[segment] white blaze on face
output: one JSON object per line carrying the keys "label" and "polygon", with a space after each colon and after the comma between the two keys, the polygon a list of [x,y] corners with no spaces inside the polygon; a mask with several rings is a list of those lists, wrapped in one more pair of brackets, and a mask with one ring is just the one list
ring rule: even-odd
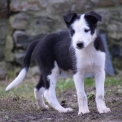
{"label": "white blaze on face", "polygon": [[[93,35],[94,37],[94,33],[92,36],[91,34],[90,28],[87,23],[84,17],[84,14],[80,16],[80,19],[78,19],[75,21],[74,22],[71,26],[72,28],[75,32],[73,36],[72,37],[72,43],[74,48],[77,48],[77,43],[82,42],[84,44],[84,48],[85,46],[86,48],[93,39],[92,38]],[[86,30],[90,30],[88,32],[84,31]]]}

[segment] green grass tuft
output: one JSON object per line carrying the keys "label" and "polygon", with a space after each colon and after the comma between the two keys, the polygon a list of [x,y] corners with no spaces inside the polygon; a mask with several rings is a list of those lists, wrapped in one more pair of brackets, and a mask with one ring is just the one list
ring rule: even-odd
{"label": "green grass tuft", "polygon": [[[25,81],[17,87],[16,87],[13,89],[7,92],[5,92],[5,89],[8,84],[8,82],[0,83],[0,97],[2,97],[7,98],[11,96],[12,97],[17,96],[31,100],[35,100],[34,99],[33,89],[36,83],[35,81],[33,82],[29,80],[27,81],[25,83]],[[60,79],[57,84],[56,91],[59,93],[60,92],[74,88],[75,88],[75,86],[73,80],[74,79],[69,78],[67,79]],[[122,77],[107,77],[105,82],[105,86],[118,86],[122,87]],[[95,85],[94,79],[92,78],[86,78],[85,81],[85,86],[92,87],[96,86]]]}

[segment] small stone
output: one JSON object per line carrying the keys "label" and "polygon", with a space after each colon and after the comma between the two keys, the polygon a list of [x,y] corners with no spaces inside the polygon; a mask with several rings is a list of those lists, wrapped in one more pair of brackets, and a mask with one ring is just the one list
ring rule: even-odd
{"label": "small stone", "polygon": [[111,48],[110,52],[111,52],[112,57],[119,57],[121,54],[121,50],[119,49],[121,49],[119,45],[113,45]]}
{"label": "small stone", "polygon": [[21,52],[23,53],[15,53],[15,58],[16,62],[22,66],[23,65],[23,61],[25,53]]}
{"label": "small stone", "polygon": [[28,16],[26,14],[20,13],[18,14],[17,14],[13,16],[10,17],[10,23],[12,28],[16,29],[25,30],[27,28],[28,24]]}
{"label": "small stone", "polygon": [[71,106],[71,108],[75,109],[78,108],[78,104],[76,103],[72,103]]}
{"label": "small stone", "polygon": [[47,16],[43,15],[45,16],[40,16],[32,18],[30,21],[30,23],[26,31],[29,35],[36,35],[42,33],[49,33],[53,30],[52,29],[54,30],[56,24],[54,23],[56,23],[54,19],[56,17],[52,17],[54,18],[48,16],[47,14]]}
{"label": "small stone", "polygon": [[[22,51],[20,52],[16,52],[14,55],[16,62],[17,63],[21,65],[22,67],[23,65],[24,58],[26,51]],[[35,62],[33,54],[31,57],[30,66],[35,66]],[[33,72],[33,71],[32,70],[32,72]]]}
{"label": "small stone", "polygon": [[113,32],[108,32],[108,36],[113,39],[118,40],[120,40],[122,37],[122,30],[120,34],[120,32],[112,31]]}
{"label": "small stone", "polygon": [[15,43],[16,47],[24,47],[22,48],[26,49],[30,42],[29,40],[29,36],[23,31],[15,31],[13,35],[13,36]]}
{"label": "small stone", "polygon": [[27,75],[28,78],[40,73],[39,68],[36,66],[32,66],[34,67],[30,67],[28,72]]}
{"label": "small stone", "polygon": [[44,118],[44,121],[49,122],[55,120],[52,118]]}
{"label": "small stone", "polygon": [[9,34],[6,39],[5,49],[4,54],[5,60],[8,61],[13,61],[14,59],[14,53],[13,55],[12,50],[14,45],[13,44],[13,40],[11,36]]}
{"label": "small stone", "polygon": [[13,35],[13,36],[15,43],[16,47],[22,47],[23,49],[27,49],[28,45],[33,41],[37,39],[39,39],[43,37],[45,35],[43,34],[39,34],[35,36],[32,36],[27,34],[23,31],[15,31]]}
{"label": "small stone", "polygon": [[111,21],[110,24],[108,24],[107,28],[108,32],[108,36],[112,38],[113,39],[119,40],[122,39],[122,23],[118,21]]}

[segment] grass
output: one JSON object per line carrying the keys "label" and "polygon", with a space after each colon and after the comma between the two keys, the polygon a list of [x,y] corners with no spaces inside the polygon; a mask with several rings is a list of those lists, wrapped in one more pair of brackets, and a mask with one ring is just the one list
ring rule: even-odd
{"label": "grass", "polygon": [[[67,79],[65,80],[60,80],[57,84],[57,90],[62,91],[72,88],[76,87],[74,85],[73,79]],[[105,86],[114,86],[117,85],[115,86],[120,85],[122,86],[122,77],[107,77],[105,81]],[[96,86],[95,85],[95,83],[93,78],[86,78],[85,81],[85,86],[92,87]]]}
{"label": "grass", "polygon": [[[11,96],[11,97],[16,96],[18,96],[23,97],[27,99],[34,100],[33,89],[37,82],[37,80],[33,79],[28,79],[26,80],[25,78],[25,81],[17,87],[16,87],[13,89],[7,92],[5,92],[5,88],[8,84],[9,83],[5,81],[0,83],[0,98],[2,97],[7,98]],[[57,92],[61,92],[66,90],[71,89],[75,87],[74,84],[73,79],[69,79],[70,78],[66,79],[60,79],[57,84],[56,90]],[[122,87],[122,77],[107,77],[105,82],[105,86],[118,86]],[[88,87],[93,87],[95,86],[94,79],[92,78],[86,78],[85,81],[85,86]]]}
{"label": "grass", "polygon": [[107,77],[106,79],[105,86],[109,86],[122,85],[122,77]]}
{"label": "grass", "polygon": [[5,91],[6,86],[10,83],[9,81],[9,83],[5,81],[1,83],[0,84],[0,99],[2,97],[6,98],[10,97],[14,97],[19,96],[19,97],[28,99],[33,100],[34,98],[33,91],[34,83],[30,81],[30,82],[25,80],[23,83],[11,90],[6,92]]}

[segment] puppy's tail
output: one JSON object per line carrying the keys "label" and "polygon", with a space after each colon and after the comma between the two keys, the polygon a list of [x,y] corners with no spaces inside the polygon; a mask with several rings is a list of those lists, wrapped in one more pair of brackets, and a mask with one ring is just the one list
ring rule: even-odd
{"label": "puppy's tail", "polygon": [[26,74],[28,70],[30,63],[32,53],[36,45],[38,44],[39,40],[35,41],[33,41],[29,46],[27,49],[25,57],[24,56],[23,68],[20,72],[18,76],[17,76],[13,82],[12,82],[7,86],[5,91],[7,91],[13,88],[22,82],[25,77]]}

